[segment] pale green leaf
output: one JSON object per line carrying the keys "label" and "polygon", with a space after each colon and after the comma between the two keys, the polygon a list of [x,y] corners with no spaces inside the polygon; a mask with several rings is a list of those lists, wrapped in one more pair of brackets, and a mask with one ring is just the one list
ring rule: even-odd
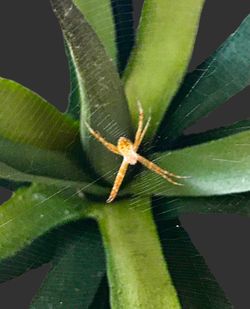
{"label": "pale green leaf", "polygon": [[133,120],[134,127],[136,127],[137,121],[137,101],[140,100],[144,108],[147,115],[151,114],[152,118],[151,125],[148,132],[148,138],[152,138],[170,102],[181,82],[189,61],[192,51],[197,31],[200,16],[204,1],[200,0],[145,0],[135,46],[125,74],[125,90]]}
{"label": "pale green leaf", "polygon": [[78,131],[78,125],[61,113],[53,106],[48,103],[38,95],[18,83],[0,77],[0,136],[11,141],[23,144],[28,144],[40,148],[59,151],[63,150],[64,151],[69,150],[76,141],[79,136]]}
{"label": "pale green leaf", "polygon": [[22,249],[31,244],[34,240],[50,230],[51,229],[68,222],[82,218],[87,214],[88,205],[86,201],[78,197],[73,190],[68,189],[67,187],[59,189],[52,186],[41,185],[33,184],[31,187],[19,189],[12,197],[0,207],[0,258],[2,259],[9,258],[17,253]]}

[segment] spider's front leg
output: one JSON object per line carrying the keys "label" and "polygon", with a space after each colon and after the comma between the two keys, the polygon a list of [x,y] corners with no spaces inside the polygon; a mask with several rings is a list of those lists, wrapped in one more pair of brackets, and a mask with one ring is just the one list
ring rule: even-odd
{"label": "spider's front leg", "polygon": [[150,123],[151,118],[150,116],[144,128],[143,130],[144,114],[144,112],[141,104],[140,101],[137,102],[138,106],[139,114],[138,125],[138,129],[137,129],[135,137],[134,146],[135,151],[137,151],[140,145],[141,144],[146,132],[148,128]]}
{"label": "spider's front leg", "polygon": [[141,104],[140,101],[137,101],[138,111],[139,111],[138,126],[135,136],[134,145],[135,147],[138,143],[139,145],[139,142],[143,129],[144,116],[144,112]]}
{"label": "spider's front leg", "polygon": [[109,142],[103,137],[102,137],[100,133],[92,129],[86,121],[85,124],[91,135],[92,135],[101,143],[109,150],[114,153],[120,155],[120,153],[117,148],[118,147]]}

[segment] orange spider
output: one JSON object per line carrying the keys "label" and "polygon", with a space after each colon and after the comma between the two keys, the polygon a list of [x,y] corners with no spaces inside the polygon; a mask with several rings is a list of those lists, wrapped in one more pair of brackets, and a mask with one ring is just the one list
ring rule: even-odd
{"label": "orange spider", "polygon": [[135,139],[134,143],[125,137],[120,137],[116,146],[108,142],[105,138],[101,136],[99,132],[95,131],[86,123],[85,123],[90,133],[109,150],[114,153],[123,156],[123,160],[118,172],[112,189],[109,197],[106,202],[109,203],[113,201],[116,197],[118,193],[119,189],[126,174],[129,165],[135,165],[138,161],[146,167],[164,178],[171,183],[177,185],[183,185],[175,181],[170,177],[177,178],[187,178],[184,176],[178,176],[163,169],[158,166],[137,153],[137,151],[142,141],[149,126],[150,118],[148,120],[144,128],[143,127],[144,117],[144,113],[140,102],[138,102],[139,116],[138,124],[138,128],[136,132]]}

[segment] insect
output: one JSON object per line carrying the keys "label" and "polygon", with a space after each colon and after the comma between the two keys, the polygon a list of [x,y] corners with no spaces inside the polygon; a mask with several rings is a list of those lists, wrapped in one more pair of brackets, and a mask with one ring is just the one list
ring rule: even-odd
{"label": "insect", "polygon": [[86,122],[85,124],[91,135],[92,135],[110,151],[114,153],[123,157],[123,160],[120,167],[114,182],[114,184],[109,197],[106,202],[111,203],[116,197],[118,193],[123,180],[126,174],[129,165],[134,165],[139,162],[146,167],[161,176],[169,182],[175,185],[183,185],[179,183],[172,179],[173,178],[181,179],[182,178],[188,178],[185,176],[179,176],[175,174],[161,168],[151,161],[137,153],[138,149],[142,142],[150,123],[150,117],[148,120],[144,128],[144,112],[140,102],[138,102],[139,117],[138,122],[138,127],[135,136],[134,142],[125,137],[120,137],[116,146],[106,140],[99,132],[94,130]]}

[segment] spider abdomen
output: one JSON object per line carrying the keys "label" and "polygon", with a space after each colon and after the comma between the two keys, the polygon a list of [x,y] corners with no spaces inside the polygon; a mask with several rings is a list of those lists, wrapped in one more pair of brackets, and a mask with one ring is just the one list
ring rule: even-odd
{"label": "spider abdomen", "polygon": [[129,164],[134,165],[137,163],[137,154],[135,150],[134,151],[134,146],[132,142],[128,139],[124,137],[120,137],[122,138],[119,138],[117,146],[119,152]]}

